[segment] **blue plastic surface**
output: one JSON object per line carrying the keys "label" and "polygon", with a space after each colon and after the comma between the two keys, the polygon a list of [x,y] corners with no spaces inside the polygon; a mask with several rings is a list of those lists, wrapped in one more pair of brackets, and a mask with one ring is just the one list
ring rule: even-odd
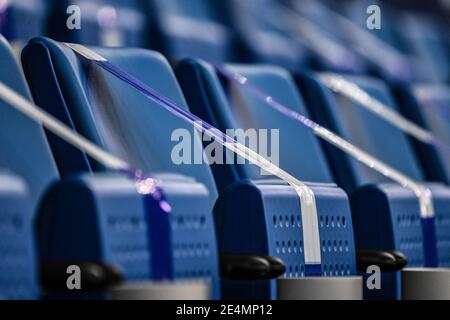
{"label": "blue plastic surface", "polygon": [[232,34],[218,19],[220,13],[215,11],[213,1],[203,0],[190,0],[189,2],[182,0],[150,0],[155,21],[154,25],[153,33],[156,33],[157,40],[153,47],[164,54],[169,58],[176,59],[193,56],[216,62],[227,61],[233,58],[234,54],[232,47]]}
{"label": "blue plastic surface", "polygon": [[[305,277],[305,264],[303,256],[304,248],[302,234],[302,223],[300,205],[296,192],[287,184],[277,180],[261,181],[244,181],[236,182],[224,190],[215,209],[220,251],[225,252],[255,253],[276,256],[282,259],[286,265],[286,272],[283,277]],[[352,223],[347,196],[335,186],[324,184],[320,185],[309,184],[315,194],[319,213],[320,236],[322,244],[322,268],[319,274],[326,276],[339,276],[352,275],[356,273]],[[254,281],[250,284],[237,281],[223,280],[223,292],[224,298],[262,299],[276,299],[276,290],[275,281]],[[236,203],[243,204],[237,209],[232,205]]]}
{"label": "blue plastic surface", "polygon": [[0,299],[36,299],[38,295],[38,279],[33,233],[34,219],[33,210],[28,191],[23,180],[13,175],[4,172],[0,172],[0,281]]}
{"label": "blue plastic surface", "polygon": [[[333,92],[320,83],[318,76],[313,74],[304,73],[298,76],[297,82],[305,97],[310,111],[313,117],[318,123],[340,135],[345,139],[405,174],[411,178],[420,181],[424,179],[419,164],[408,139],[400,130],[371,112],[353,102],[348,98]],[[390,182],[389,178],[385,177],[325,142],[323,144],[331,165],[337,183],[349,192],[364,184]],[[354,82],[364,90],[394,110],[399,111],[395,105],[386,85],[380,80],[363,76],[346,76],[348,80]]]}
{"label": "blue plastic surface", "polygon": [[[450,127],[448,123],[450,118],[450,112],[448,108],[450,101],[450,88],[444,85],[418,84],[416,85],[396,85],[394,88],[394,93],[402,113],[408,118],[416,123],[420,126],[430,131],[443,142],[450,145]],[[450,184],[450,176],[449,155],[434,147],[423,143],[412,138],[410,138],[412,144],[420,161],[422,169],[428,181],[437,181]]]}
{"label": "blue plastic surface", "polygon": [[45,23],[47,16],[47,5],[45,0],[10,0],[2,2],[0,10],[0,34],[10,41],[17,41],[24,42],[29,40],[34,37],[44,33],[45,27]]}
{"label": "blue plastic surface", "polygon": [[[292,188],[283,182],[272,177],[263,175],[251,165],[213,165],[213,171],[219,188],[222,192],[216,210],[220,251],[240,250],[240,252],[257,252],[281,257],[287,265],[286,277],[305,276],[301,227],[300,203],[298,196]],[[249,128],[280,130],[280,163],[282,168],[300,179],[321,182],[331,182],[331,176],[316,137],[296,124],[291,123],[239,89],[234,88],[233,95],[248,103],[242,106],[230,105],[226,97],[226,91],[212,68],[199,61],[187,60],[182,62],[177,70],[178,77],[194,113],[223,130],[240,128],[245,130]],[[329,276],[355,275],[356,267],[352,224],[347,195],[333,184],[310,184],[316,196],[321,243],[322,275]],[[296,109],[305,110],[302,102],[289,75],[281,69],[275,67],[255,66],[230,66],[235,70],[240,72],[275,96]],[[245,288],[237,281],[225,281],[223,288],[225,296],[235,296],[245,298],[274,298],[275,287],[273,282],[256,282],[250,287]],[[236,209],[230,209],[233,203],[242,204]]]}
{"label": "blue plastic surface", "polygon": [[[177,142],[171,141],[172,132],[178,129],[193,130],[183,122],[141,95],[132,88],[79,58],[68,48],[48,39],[36,39],[31,42],[24,51],[24,67],[36,99],[40,105],[87,137],[108,150],[126,160],[134,166],[152,174],[174,173],[195,178],[199,186],[170,184],[174,194],[180,193],[186,195],[167,199],[173,208],[173,215],[179,217],[173,224],[173,233],[178,239],[174,245],[175,254],[180,255],[184,262],[175,265],[175,276],[179,278],[208,277],[217,283],[218,275],[218,265],[212,215],[217,193],[211,172],[206,164],[194,165],[187,164],[177,165],[171,160],[172,149]],[[160,54],[140,49],[96,49],[113,63],[119,65],[149,84],[181,105],[186,105],[167,61]],[[52,150],[62,173],[66,175],[76,172],[93,170],[104,172],[105,168],[66,144],[59,143],[50,136]],[[197,136],[193,134],[196,148],[201,148],[201,143]],[[214,297],[218,297],[219,288],[216,284],[214,288]],[[120,115],[119,119],[114,118],[117,111]],[[106,108],[116,109],[110,112]],[[185,258],[188,251],[189,259]]]}

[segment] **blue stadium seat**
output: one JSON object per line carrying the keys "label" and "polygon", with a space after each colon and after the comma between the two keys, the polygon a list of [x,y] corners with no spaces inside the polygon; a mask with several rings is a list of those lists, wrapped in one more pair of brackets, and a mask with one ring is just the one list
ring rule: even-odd
{"label": "blue stadium seat", "polygon": [[[214,297],[219,297],[218,274],[218,262],[212,212],[217,193],[212,176],[207,165],[175,165],[171,158],[171,137],[174,130],[188,127],[182,121],[151,103],[133,89],[105,73],[93,65],[88,65],[66,46],[45,38],[39,38],[30,42],[23,52],[24,69],[36,100],[42,107],[96,143],[126,160],[135,167],[155,174],[183,176],[166,188],[174,191],[167,197],[173,209],[172,220],[174,242],[175,274],[177,278],[202,278],[213,279]],[[100,53],[118,65],[147,82],[182,105],[185,103],[167,62],[160,54],[140,49],[117,49],[97,49]],[[57,163],[63,176],[70,175],[74,172],[104,171],[104,167],[88,158],[81,152],[50,137],[50,144]],[[188,176],[193,178],[182,178]]]}
{"label": "blue stadium seat", "polygon": [[[48,35],[60,41],[82,43],[88,45],[98,45],[116,47],[127,46],[140,47],[149,45],[147,13],[148,9],[144,1],[132,0],[92,0],[88,1],[82,0],[70,1],[62,0],[50,0],[51,13],[49,18],[48,29],[47,33],[40,33],[35,36]],[[78,7],[80,11],[80,21],[79,30],[75,26],[75,19],[77,11],[74,6]]]}
{"label": "blue stadium seat", "polygon": [[[3,298],[38,298],[40,294],[38,288],[38,263],[51,261],[60,262],[70,261],[109,262],[121,268],[126,280],[142,280],[149,279],[150,271],[148,267],[149,256],[146,231],[138,228],[125,231],[114,230],[113,225],[105,223],[110,219],[117,217],[139,221],[144,221],[143,204],[132,182],[128,178],[117,176],[75,176],[58,182],[59,174],[42,128],[31,120],[4,103],[0,103],[2,110],[0,144],[1,155],[0,166],[23,178],[29,188],[24,190],[24,183],[9,177],[2,184],[2,198],[0,209],[5,216],[2,220],[2,237],[6,237],[1,246],[2,249],[0,263],[8,265],[2,267],[2,276],[0,294]],[[4,39],[0,37],[0,80],[20,94],[30,99],[30,93],[8,44]],[[140,255],[125,257],[127,245],[139,248]],[[22,201],[16,205],[15,217],[10,214],[14,198]],[[11,187],[9,200],[4,198],[4,191],[9,181]],[[104,217],[96,223],[87,224],[92,219]],[[89,245],[82,244],[82,239],[90,240]],[[11,222],[16,225],[16,229],[11,231]],[[115,248],[123,248],[120,256]],[[18,255],[14,259],[10,259],[14,254]]]}
{"label": "blue stadium seat", "polygon": [[[437,238],[438,262],[441,267],[449,266],[450,261],[447,224],[450,212],[450,190],[444,185],[426,183],[417,158],[405,134],[385,121],[339,94],[335,94],[321,83],[317,75],[305,73],[298,77],[297,82],[307,100],[309,109],[316,121],[415,180],[424,182],[432,192],[436,217],[435,222]],[[356,210],[362,210],[365,214],[354,217],[356,243],[369,247],[382,244],[383,247],[402,251],[408,256],[408,266],[423,266],[424,262],[422,232],[417,198],[411,192],[389,182],[387,178],[366,167],[333,147],[324,145],[334,175],[338,184],[351,194],[352,207]],[[370,94],[393,109],[398,111],[387,86],[381,81],[373,78],[358,76],[348,76],[347,79],[355,83]],[[382,228],[387,226],[392,230],[391,235],[383,240],[381,235],[386,232]]]}
{"label": "blue stadium seat", "polygon": [[152,48],[156,49],[171,59],[178,59],[186,57],[193,56],[216,62],[233,60],[234,54],[232,46],[233,42],[230,32],[218,19],[218,13],[213,10],[213,2],[206,0],[193,0],[189,1],[179,0],[151,0],[153,16],[153,32],[155,32],[157,38],[156,43]]}
{"label": "blue stadium seat", "polygon": [[[448,123],[450,115],[450,111],[448,107],[450,103],[450,87],[443,85],[419,84],[414,85],[398,85],[393,87],[393,92],[401,110],[404,115],[422,127],[427,129],[434,133],[440,140],[450,145],[450,127]],[[428,181],[437,181],[450,184],[450,173],[449,158],[448,154],[434,147],[411,138],[411,142],[414,147],[421,164],[424,173]]]}
{"label": "blue stadium seat", "polygon": [[[38,125],[11,107],[1,103],[0,166],[24,179],[29,188],[28,194],[22,182],[9,176],[1,175],[0,210],[4,216],[1,220],[1,237],[5,239],[0,246],[0,268],[2,272],[0,280],[0,295],[4,298],[39,298],[37,269],[40,263],[106,263],[118,268],[126,281],[141,282],[153,279],[152,261],[159,257],[152,256],[151,245],[146,226],[146,217],[143,197],[138,194],[133,180],[121,174],[110,173],[92,174],[80,171],[71,173],[61,180],[43,129]],[[204,205],[203,199],[207,194],[205,188],[188,178],[167,175],[161,177],[164,189],[175,210],[185,205],[188,190],[191,204],[201,212]],[[0,38],[0,80],[31,100],[29,91],[7,43]],[[200,265],[214,277],[216,269],[214,242],[208,247],[204,247],[202,252],[208,252],[210,264],[187,254],[179,264],[185,264],[181,271],[188,272]],[[197,224],[212,234],[212,223],[197,216],[190,216],[188,228]],[[104,292],[84,293],[71,295],[73,297],[108,297]],[[178,248],[182,253],[194,251],[198,248],[183,242],[186,247]],[[188,273],[184,277],[199,278],[199,273]],[[12,214],[11,208],[14,204],[16,208]],[[50,290],[48,294],[52,297],[54,292]],[[192,194],[198,198],[192,199]]]}
{"label": "blue stadium seat", "polygon": [[34,37],[43,34],[45,30],[45,24],[47,16],[47,8],[45,0],[9,0],[0,2],[0,34],[4,36],[7,40],[17,42],[15,41],[25,42]]}
{"label": "blue stadium seat", "polygon": [[[332,176],[317,140],[310,132],[293,121],[262,105],[260,101],[238,87],[222,85],[213,68],[198,60],[184,60],[177,68],[178,78],[193,112],[203,119],[223,130],[234,129],[279,129],[279,166],[302,181],[310,181],[309,185],[316,195],[322,250],[322,276],[355,275],[356,271],[352,221],[347,195],[333,183]],[[219,188],[222,192],[216,212],[219,227],[218,232],[220,250],[234,250],[245,245],[243,239],[252,238],[255,243],[261,245],[269,240],[268,254],[278,255],[289,265],[286,277],[304,276],[304,263],[302,255],[303,245],[297,225],[302,224],[297,200],[289,188],[281,189],[282,181],[278,182],[269,176],[263,175],[250,164],[213,165],[212,169]],[[296,108],[300,113],[306,113],[301,97],[296,92],[295,85],[287,72],[276,67],[234,65],[229,67],[245,75],[254,83],[281,101]],[[254,214],[250,216],[255,203],[246,199],[253,199],[258,191],[266,198],[267,189],[273,189],[272,194],[276,191],[285,198],[263,202],[269,208],[276,208],[273,215],[270,210],[263,216]],[[246,205],[245,215],[239,211],[219,210],[234,202]],[[268,289],[255,284],[252,292],[245,292],[246,297],[258,297]],[[223,290],[236,290],[237,284],[226,282]],[[229,103],[226,93],[237,99]],[[228,192],[236,190],[235,197],[228,196]],[[255,234],[248,234],[249,229],[255,230]],[[261,231],[266,228],[266,235]],[[244,293],[244,287],[239,290]]]}

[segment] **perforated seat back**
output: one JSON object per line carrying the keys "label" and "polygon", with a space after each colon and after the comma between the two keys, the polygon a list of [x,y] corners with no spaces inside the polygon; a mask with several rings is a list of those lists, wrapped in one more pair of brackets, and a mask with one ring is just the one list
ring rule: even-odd
{"label": "perforated seat back", "polygon": [[[354,207],[365,208],[360,212],[370,212],[366,215],[362,214],[355,221],[356,226],[368,226],[360,228],[354,227],[360,233],[355,236],[370,245],[379,244],[373,241],[373,235],[364,231],[371,228],[370,221],[372,216],[382,212],[388,214],[385,218],[390,225],[392,231],[393,243],[398,250],[404,251],[411,256],[412,261],[418,265],[424,262],[423,257],[423,239],[418,201],[413,192],[390,182],[388,178],[373,173],[372,169],[364,167],[340,152],[329,148],[330,163],[334,163],[337,180],[350,192],[357,190]],[[309,99],[310,105],[318,121],[369,153],[382,160],[389,165],[417,181],[426,183],[424,175],[420,167],[419,162],[410,141],[404,133],[389,123],[372,113],[350,101],[345,97],[336,95],[315,80],[302,79],[298,82],[310,82],[304,89],[308,89],[314,99]],[[432,191],[435,217],[434,223],[436,230],[436,242],[438,254],[438,264],[443,265],[448,264],[448,229],[446,225],[449,216],[450,198],[449,189],[445,186],[441,185],[425,184]],[[399,111],[393,101],[387,88],[382,82],[370,78],[358,77],[347,77],[371,95],[395,111]],[[371,195],[371,187],[378,190],[379,196]],[[375,207],[376,202],[381,203],[385,202],[384,209]],[[371,185],[368,189],[356,190],[363,185]],[[358,196],[368,190],[364,198]],[[409,194],[405,198],[405,191]]]}
{"label": "perforated seat back", "polygon": [[226,61],[232,59],[234,54],[231,46],[232,42],[229,32],[218,20],[211,1],[205,0],[194,0],[190,1],[178,0],[151,0],[154,11],[154,17],[156,21],[156,31],[158,34],[158,42],[155,48],[171,58],[178,59],[186,57],[196,57],[212,61]]}
{"label": "perforated seat back", "polygon": [[[347,140],[415,180],[423,180],[423,175],[411,145],[404,133],[389,123],[342,95],[336,94],[318,82],[316,77],[308,79],[303,79],[299,81],[305,92],[309,97],[308,101],[311,111],[318,122],[340,135]],[[344,189],[352,191],[359,186],[371,183],[378,183],[391,182],[387,178],[334,148],[326,146],[331,158],[330,162],[333,166],[333,171],[339,183]],[[353,82],[390,108],[398,111],[385,84],[372,78],[352,76],[346,78]]]}

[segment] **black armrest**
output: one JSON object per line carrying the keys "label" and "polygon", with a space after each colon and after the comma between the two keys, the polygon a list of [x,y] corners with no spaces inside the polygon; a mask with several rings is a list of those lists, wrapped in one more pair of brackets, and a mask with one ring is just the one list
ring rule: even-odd
{"label": "black armrest", "polygon": [[284,274],[286,269],[283,261],[278,258],[269,256],[259,255],[231,254],[220,254],[220,261],[221,277],[226,279],[241,280],[267,280],[274,279]]}
{"label": "black armrest", "polygon": [[67,272],[68,267],[72,265],[79,266],[81,275],[81,291],[101,291],[106,290],[113,286],[121,283],[124,277],[121,271],[114,266],[100,263],[84,262],[45,262],[41,263],[40,274],[40,280],[41,286],[48,290],[67,291],[67,281],[70,276]]}
{"label": "black armrest", "polygon": [[357,250],[357,265],[358,271],[362,272],[366,272],[368,267],[372,265],[376,265],[380,268],[382,272],[394,272],[402,270],[407,264],[407,259],[402,253],[394,251],[368,250]]}

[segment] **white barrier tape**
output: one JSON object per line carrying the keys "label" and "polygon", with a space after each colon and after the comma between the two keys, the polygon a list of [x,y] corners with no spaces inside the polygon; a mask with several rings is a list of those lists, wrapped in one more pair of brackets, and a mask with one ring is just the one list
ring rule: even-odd
{"label": "white barrier tape", "polygon": [[389,123],[422,142],[429,144],[435,144],[436,140],[433,134],[417,125],[390,108],[380,101],[371,96],[357,85],[341,76],[332,74],[321,74],[319,77],[322,83],[326,85],[330,89],[335,92],[343,95],[355,102],[360,106],[368,110]]}
{"label": "white barrier tape", "polygon": [[431,191],[423,185],[417,182],[395,169],[364,151],[332,132],[304,116],[296,112],[280,103],[271,96],[263,92],[247,80],[249,79],[240,74],[233,72],[221,67],[216,67],[220,74],[234,81],[247,88],[248,91],[263,101],[269,106],[288,117],[297,121],[303,125],[311,129],[315,134],[331,144],[335,146],[355,159],[386,177],[413,191],[418,198],[420,207],[420,214],[422,218],[434,217],[434,209]]}
{"label": "white barrier tape", "polygon": [[315,197],[313,192],[310,188],[300,181],[257,153],[243,145],[219,130],[187,111],[177,105],[169,99],[161,95],[149,86],[112,64],[103,57],[82,45],[65,43],[65,44],[75,52],[109,72],[121,80],[130,85],[140,92],[149,99],[156,103],[198,130],[216,141],[231,151],[235,153],[264,170],[283,180],[293,187],[300,198],[302,219],[303,219],[303,235],[305,263],[309,265],[316,265],[321,263],[320,235]]}
{"label": "white barrier tape", "polygon": [[6,102],[10,106],[16,109],[38,123],[42,125],[55,134],[79,149],[85,152],[90,156],[107,167],[114,170],[125,171],[130,169],[130,166],[124,161],[114,156],[100,148],[82,136],[78,134],[68,127],[63,123],[35,105],[4,84],[0,82],[0,98]]}

